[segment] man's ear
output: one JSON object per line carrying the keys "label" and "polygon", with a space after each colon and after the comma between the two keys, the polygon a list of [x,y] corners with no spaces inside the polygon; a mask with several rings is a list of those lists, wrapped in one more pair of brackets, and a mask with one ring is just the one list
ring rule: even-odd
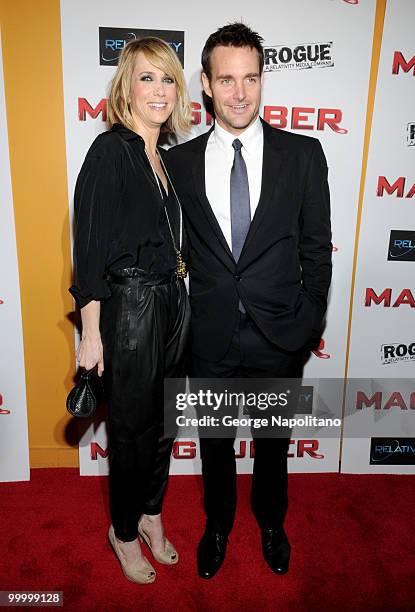
{"label": "man's ear", "polygon": [[205,72],[202,72],[201,77],[203,87],[205,94],[211,98],[212,98],[212,93],[208,77]]}

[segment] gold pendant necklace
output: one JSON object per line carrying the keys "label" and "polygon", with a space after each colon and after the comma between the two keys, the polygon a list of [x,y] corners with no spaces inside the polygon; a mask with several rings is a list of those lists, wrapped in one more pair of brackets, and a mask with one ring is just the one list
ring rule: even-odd
{"label": "gold pendant necklace", "polygon": [[177,266],[176,273],[179,278],[186,278],[187,274],[187,271],[186,264],[182,256],[182,255],[181,251],[176,249]]}

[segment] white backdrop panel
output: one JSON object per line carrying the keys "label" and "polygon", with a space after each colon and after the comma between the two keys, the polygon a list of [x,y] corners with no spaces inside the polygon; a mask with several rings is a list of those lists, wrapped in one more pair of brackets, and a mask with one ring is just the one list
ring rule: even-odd
{"label": "white backdrop panel", "polygon": [[0,40],[0,206],[1,210],[0,237],[0,260],[1,264],[0,283],[0,334],[1,340],[0,363],[0,482],[30,480],[24,360],[21,312],[19,276],[16,247],[14,215],[10,168],[4,85],[1,39]]}

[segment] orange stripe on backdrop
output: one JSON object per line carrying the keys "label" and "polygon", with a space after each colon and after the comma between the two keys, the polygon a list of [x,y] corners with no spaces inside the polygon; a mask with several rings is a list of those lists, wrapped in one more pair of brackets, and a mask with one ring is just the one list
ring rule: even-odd
{"label": "orange stripe on backdrop", "polygon": [[[379,65],[387,0],[377,0],[376,7],[375,21],[373,39],[370,77],[368,94],[366,120],[363,152],[360,184],[358,208],[352,275],[352,279],[349,309],[349,318],[346,351],[345,374],[345,379],[347,379],[348,371],[353,309],[357,261],[363,205],[363,201],[367,168],[368,156],[375,99]],[[342,421],[344,422],[345,401],[345,387],[343,397],[343,417]],[[343,425],[342,428],[340,454],[340,460],[342,455],[343,429]]]}
{"label": "orange stripe on backdrop", "polygon": [[69,420],[65,408],[65,398],[70,387],[75,366],[73,326],[67,318],[72,309],[72,299],[67,291],[71,278],[70,243],[66,165],[59,0],[0,0],[0,18],[2,38],[7,116],[21,295],[31,467],[78,466],[78,448],[68,442],[66,427]]}

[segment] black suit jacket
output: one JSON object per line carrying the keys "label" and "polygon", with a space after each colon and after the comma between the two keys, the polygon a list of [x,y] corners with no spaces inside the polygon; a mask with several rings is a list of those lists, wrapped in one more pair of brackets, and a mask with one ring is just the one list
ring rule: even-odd
{"label": "black suit jacket", "polygon": [[190,299],[192,310],[191,328],[192,350],[198,356],[211,361],[219,361],[227,352],[238,317],[238,303],[241,298],[246,310],[266,337],[277,346],[289,351],[298,350],[320,334],[326,307],[331,275],[331,244],[330,203],[325,156],[318,140],[273,128],[263,121],[264,145],[261,195],[239,261],[235,261],[206,196],[205,187],[205,151],[210,132],[170,149],[170,160],[177,190],[183,209],[190,245]]}

